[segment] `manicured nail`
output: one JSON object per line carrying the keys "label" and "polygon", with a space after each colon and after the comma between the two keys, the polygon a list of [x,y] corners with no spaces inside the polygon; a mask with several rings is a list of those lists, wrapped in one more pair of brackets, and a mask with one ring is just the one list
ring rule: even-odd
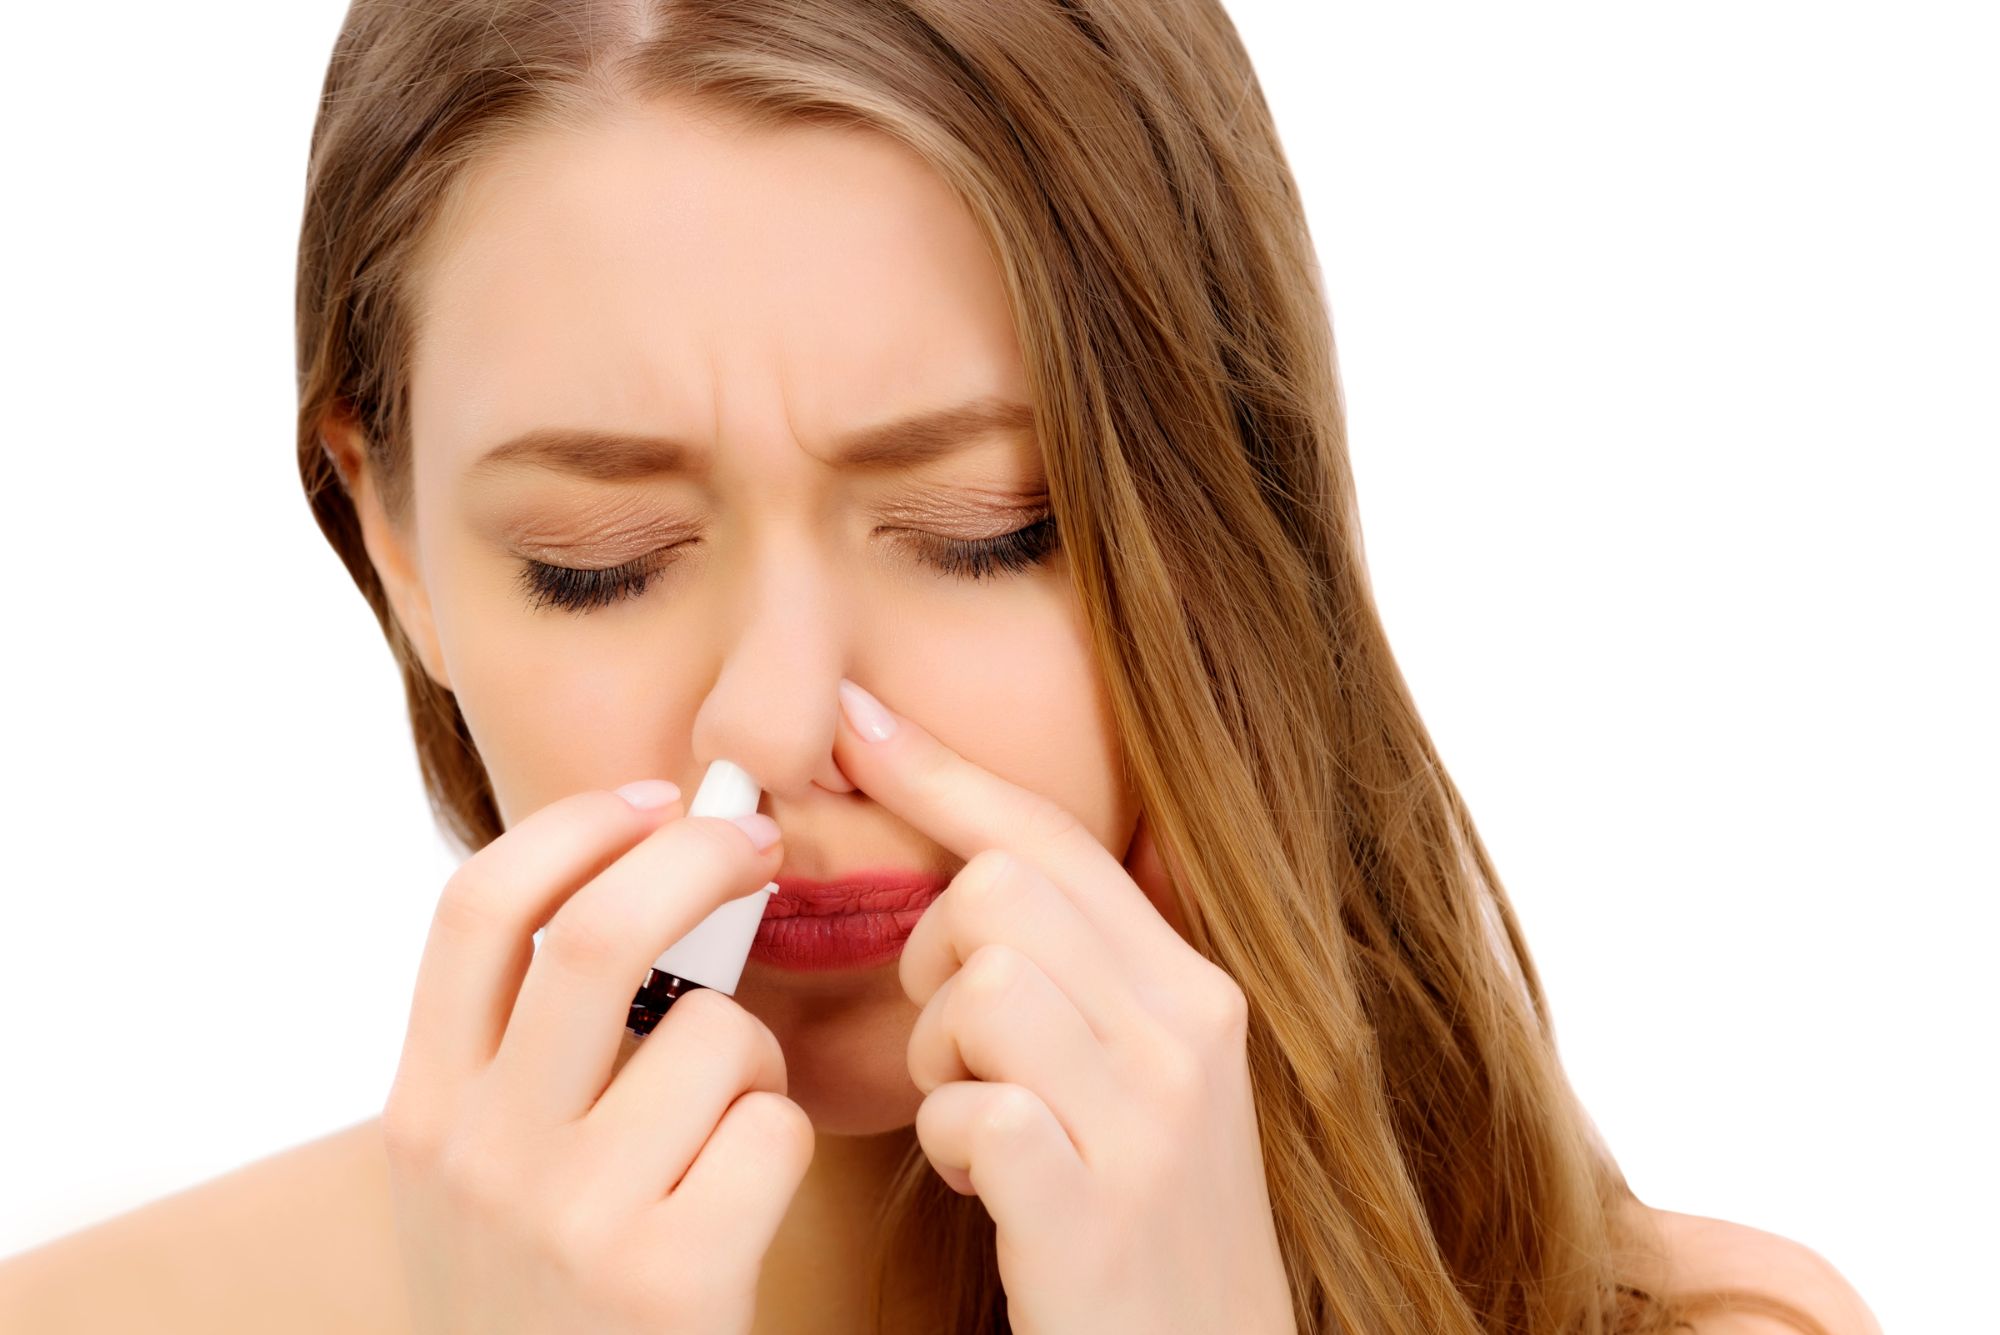
{"label": "manicured nail", "polygon": [[759,852],[765,851],[780,838],[780,828],[769,815],[754,812],[727,818],[745,832]]}
{"label": "manicured nail", "polygon": [[666,780],[648,779],[628,783],[616,789],[617,793],[633,806],[641,810],[650,810],[666,806],[679,798],[680,790],[676,784]]}
{"label": "manicured nail", "polygon": [[838,688],[842,707],[851,727],[866,739],[878,741],[886,739],[895,731],[896,723],[892,715],[869,693],[848,679],[842,678]]}

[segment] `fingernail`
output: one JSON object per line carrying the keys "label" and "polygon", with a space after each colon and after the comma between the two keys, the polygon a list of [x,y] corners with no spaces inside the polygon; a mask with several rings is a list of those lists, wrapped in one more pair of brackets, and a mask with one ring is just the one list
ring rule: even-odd
{"label": "fingernail", "polygon": [[894,718],[872,695],[848,679],[842,678],[838,687],[842,709],[854,730],[866,739],[878,741],[886,739],[895,732],[896,724]]}
{"label": "fingernail", "polygon": [[766,814],[754,813],[728,817],[731,822],[737,825],[748,835],[756,849],[762,853],[780,839],[780,830],[775,821]]}
{"label": "fingernail", "polygon": [[676,784],[665,780],[649,779],[628,783],[614,790],[636,809],[649,810],[666,806],[679,798],[680,790]]}

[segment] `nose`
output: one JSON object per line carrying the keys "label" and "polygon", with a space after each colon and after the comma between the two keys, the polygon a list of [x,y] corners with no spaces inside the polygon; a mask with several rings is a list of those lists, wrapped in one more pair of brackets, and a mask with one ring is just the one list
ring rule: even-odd
{"label": "nose", "polygon": [[726,758],[744,767],[773,798],[796,800],[814,788],[843,793],[854,790],[833,759],[840,676],[847,673],[854,635],[865,632],[865,618],[857,616],[836,573],[803,535],[786,538],[771,533],[750,558],[720,615],[716,676],[697,712],[690,738],[698,775],[716,758]]}

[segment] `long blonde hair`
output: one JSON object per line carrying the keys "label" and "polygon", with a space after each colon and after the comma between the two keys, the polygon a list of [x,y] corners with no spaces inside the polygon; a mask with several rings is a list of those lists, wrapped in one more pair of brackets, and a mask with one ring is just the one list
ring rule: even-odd
{"label": "long blonde hair", "polygon": [[[432,681],[395,620],[319,431],[330,412],[353,416],[392,517],[407,516],[411,457],[407,378],[425,241],[465,166],[555,122],[579,127],[616,104],[668,96],[754,126],[848,124],[895,136],[946,178],[990,237],[1015,313],[1055,510],[1142,805],[1176,877],[1191,944],[1237,979],[1251,1003],[1249,1047],[1270,1195],[1301,1331],[1612,1333],[1664,1329],[1692,1309],[1633,1281],[1647,1248],[1632,1195],[1562,1075],[1539,977],[1488,854],[1422,723],[1386,639],[1367,579],[1330,318],[1299,196],[1244,46],[1216,0],[355,0],[337,38],[312,136],[297,284],[298,468],[317,521],[374,610],[402,671],[426,786],[441,825],[469,853],[503,832],[489,781],[452,695]],[[931,1174],[914,1141],[883,1205],[875,1281],[919,1263],[937,1275],[935,1330],[1007,1330],[990,1219]]]}

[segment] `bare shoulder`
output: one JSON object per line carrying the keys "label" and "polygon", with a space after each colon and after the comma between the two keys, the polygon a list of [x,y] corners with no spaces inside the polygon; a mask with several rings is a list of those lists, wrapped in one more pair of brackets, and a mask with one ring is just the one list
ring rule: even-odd
{"label": "bare shoulder", "polygon": [[269,1156],[0,1261],[0,1329],[63,1333],[128,1329],[167,1332],[400,1332],[408,1330],[378,1118],[372,1118]]}
{"label": "bare shoulder", "polygon": [[[1829,1335],[1882,1335],[1879,1323],[1852,1285],[1822,1255],[1796,1241],[1746,1225],[1701,1216],[1651,1209],[1646,1211],[1666,1251],[1668,1289],[1678,1292],[1737,1290],[1776,1299],[1797,1308],[1818,1322]],[[1798,1327],[1775,1316],[1746,1311],[1717,1312],[1693,1319],[1696,1335],[1798,1335]]]}

